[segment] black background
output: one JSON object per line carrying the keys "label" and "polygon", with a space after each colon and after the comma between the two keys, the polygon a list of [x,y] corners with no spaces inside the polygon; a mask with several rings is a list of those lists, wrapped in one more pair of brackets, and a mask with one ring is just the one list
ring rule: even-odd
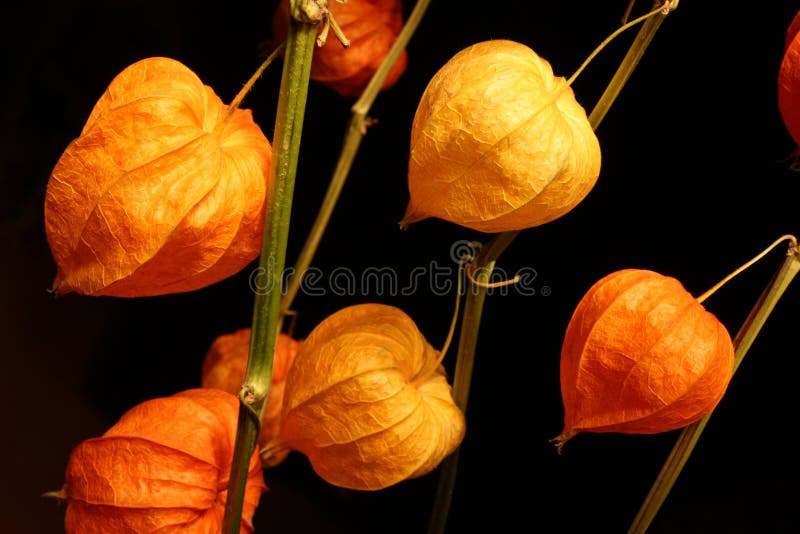
{"label": "black background", "polygon": [[[786,29],[800,4],[788,1],[741,4],[684,0],[663,24],[640,65],[597,132],[603,152],[603,169],[596,187],[580,205],[561,219],[521,233],[498,263],[508,274],[524,267],[536,270],[535,295],[497,294],[488,299],[482,327],[449,532],[466,532],[482,522],[493,532],[625,532],[677,437],[677,431],[658,435],[581,434],[558,455],[548,440],[560,432],[563,414],[557,377],[561,339],[574,306],[593,282],[613,270],[630,267],[651,269],[678,278],[697,296],[782,235],[798,232],[799,178],[786,161],[794,148],[777,108],[776,85]],[[62,533],[64,506],[39,496],[61,486],[69,451],[84,439],[101,434],[127,409],[144,400],[198,386],[201,360],[214,337],[249,324],[253,301],[247,278],[255,265],[216,285],[191,293],[139,299],[96,298],[72,295],[56,300],[47,291],[55,271],[43,230],[43,196],[50,171],[113,76],[133,61],[157,54],[178,58],[228,102],[260,62],[275,2],[82,2],[21,3],[3,7],[0,199],[2,334],[0,531],[18,533]],[[438,220],[422,221],[403,233],[397,228],[408,201],[406,175],[410,126],[419,97],[434,72],[462,47],[491,38],[515,39],[550,61],[556,73],[567,77],[618,24],[628,2],[433,2],[409,45],[409,68],[394,88],[381,94],[369,114],[380,121],[368,131],[314,264],[326,274],[341,266],[358,273],[369,267],[394,267],[402,282],[415,266],[450,265],[450,245],[461,239],[484,241],[490,237]],[[799,291],[793,284],[781,300],[730,385],[687,466],[651,528],[652,533],[797,532],[798,458],[792,430],[797,412]],[[255,519],[257,532],[379,533],[424,532],[436,482],[436,473],[375,493],[338,489],[320,480],[298,452],[264,476],[271,489],[263,498]],[[309,93],[288,255],[291,264],[314,217],[337,156],[352,101],[314,83]],[[355,302],[376,301],[403,307],[435,346],[442,344],[455,300],[423,286],[411,295],[369,293],[297,297],[297,334],[303,336],[330,312]],[[775,251],[713,295],[705,304],[734,334],[782,259]],[[573,85],[578,101],[590,110],[636,32],[633,28],[605,49]],[[271,138],[280,72],[279,63],[271,67],[244,102]]]}

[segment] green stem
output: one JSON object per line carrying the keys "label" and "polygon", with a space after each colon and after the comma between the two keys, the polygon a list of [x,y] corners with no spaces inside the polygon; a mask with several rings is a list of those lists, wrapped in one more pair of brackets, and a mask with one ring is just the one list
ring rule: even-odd
{"label": "green stem", "polygon": [[[633,20],[626,23],[611,34],[588,56],[582,64],[567,81],[570,86],[574,81],[599,52],[619,35],[624,31],[660,13],[663,14],[661,9],[665,9],[661,5],[657,5],[652,11]],[[614,88],[610,84],[606,89],[618,92],[633,70],[635,63],[627,69],[626,75],[621,84],[617,84]],[[649,41],[654,34],[652,31],[643,36],[640,32],[640,37],[645,37]],[[659,25],[664,17],[656,17],[659,19],[650,24]]]}
{"label": "green stem", "polygon": [[289,311],[298,292],[304,275],[311,263],[324,233],[368,126],[367,115],[390,71],[399,56],[416,30],[431,0],[418,0],[402,29],[389,51],[362,94],[351,108],[351,117],[346,131],[346,135],[339,158],[319,211],[296,262],[294,274],[288,279],[286,292],[282,302],[282,309],[284,313]]}
{"label": "green stem", "polygon": [[[453,382],[453,400],[462,412],[466,413],[477,342],[477,326],[480,322],[487,291],[486,285],[490,281],[495,261],[484,261],[482,256],[487,254],[486,249],[482,249],[475,263],[485,266],[477,272],[476,283],[472,283],[467,294],[463,315]],[[459,448],[444,460],[441,466],[433,509],[430,517],[428,531],[431,534],[444,532],[455,486],[459,454]],[[510,232],[503,234],[499,234],[493,243],[504,241],[510,242],[515,234]],[[488,251],[488,255],[492,255],[496,251]]]}
{"label": "green stem", "polygon": [[[699,421],[684,428],[681,433],[628,531],[629,534],[645,533],[649,527],[673,486],[692,452],[713,412]],[[800,269],[800,250],[793,244],[789,249],[787,256],[771,281],[762,293],[734,339],[735,354],[734,365],[735,373],[776,304]]]}
{"label": "green stem", "polygon": [[[486,295],[486,288],[473,284],[467,292],[462,323],[452,392],[456,404],[465,412],[473,369],[482,310]],[[592,128],[596,130],[608,110],[617,97],[646,50],[667,12],[659,12],[647,17],[627,53],[589,117]],[[457,451],[443,461],[428,530],[428,534],[440,534],[444,533],[455,484],[458,456]],[[521,231],[510,231],[497,234],[483,247],[475,262],[476,271],[488,281],[496,261]],[[664,4],[656,1],[657,6]]]}
{"label": "green stem", "polygon": [[317,23],[307,23],[291,19],[288,32],[274,134],[273,145],[276,149],[271,162],[269,184],[266,200],[262,248],[259,264],[259,286],[255,298],[248,362],[243,386],[240,395],[240,406],[236,439],[223,525],[223,533],[239,534],[243,503],[251,459],[259,437],[261,417],[271,382],[273,358],[280,322],[281,274],[284,268],[293,193],[307,95],[311,61],[317,32]]}
{"label": "green stem", "polygon": [[[596,128],[600,123],[635,69],[644,53],[669,11],[661,11],[656,14],[647,18],[642,25],[629,50],[615,74],[598,101],[588,118],[590,123]],[[673,0],[671,9],[675,9],[677,2]],[[664,2],[656,1],[656,6],[662,6]]]}

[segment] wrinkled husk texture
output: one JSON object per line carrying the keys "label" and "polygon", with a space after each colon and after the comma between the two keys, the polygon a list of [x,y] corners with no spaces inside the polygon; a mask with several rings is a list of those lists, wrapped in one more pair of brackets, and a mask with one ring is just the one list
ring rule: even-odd
{"label": "wrinkled husk texture", "polygon": [[228,106],[188,68],[172,58],[152,57],[134,63],[115,77],[93,109],[79,137],[71,142],[54,167],[47,186],[44,209],[47,238],[58,269],[53,288],[59,295],[70,292],[126,297],[147,296],[189,291],[202,288],[236,273],[257,257],[260,251],[264,203],[272,147],[248,110],[237,109],[226,119]]}
{"label": "wrinkled husk texture", "polygon": [[[238,398],[220,390],[199,388],[182,392],[172,396],[145,401],[128,411],[102,437],[85,440],[74,449],[69,459],[64,488],[55,496],[67,500],[65,527],[67,534],[119,533],[123,534],[172,533],[212,534],[221,532],[237,425]],[[241,533],[253,533],[252,517],[266,488],[258,456],[254,454],[250,463],[242,514]]]}
{"label": "wrinkled husk texture", "polygon": [[[351,44],[346,49],[331,30],[323,47],[315,48],[310,75],[311,79],[321,83],[345,97],[359,97],[386,56],[404,25],[402,0],[348,0],[344,2],[329,0],[328,7]],[[286,38],[289,19],[289,0],[282,0],[276,9],[273,19],[273,43],[279,43]],[[407,52],[402,50],[381,87],[383,91],[393,86],[405,71],[408,61]]]}
{"label": "wrinkled husk texture", "polygon": [[564,430],[555,442],[560,445],[578,432],[659,433],[683,427],[700,419],[711,412],[723,397],[733,373],[734,351],[732,340],[725,326],[689,293],[677,279],[646,270],[624,269],[607,275],[594,284],[579,302],[567,327],[561,354],[561,386],[565,415]]}
{"label": "wrinkled husk texture", "polygon": [[563,216],[583,200],[594,186],[599,175],[601,158],[599,143],[583,109],[576,101],[572,90],[562,77],[554,77],[550,64],[525,45],[508,40],[492,40],[475,44],[457,53],[431,79],[418,105],[412,126],[408,175],[410,199],[401,227],[432,216],[483,232],[501,232],[534,227]]}
{"label": "wrinkled husk texture", "polygon": [[377,490],[430,472],[461,443],[465,430],[465,420],[460,410],[455,406],[443,367],[438,362],[439,353],[428,344],[410,317],[396,307],[369,303],[344,308],[320,322],[303,342],[288,375],[284,395],[281,441],[287,447],[305,454],[316,473],[331,484],[352,489]]}
{"label": "wrinkled husk texture", "polygon": [[[248,361],[251,329],[244,328],[219,336],[214,340],[205,357],[201,371],[201,387],[221,389],[238,396],[244,381]],[[280,427],[280,417],[286,378],[290,367],[297,353],[301,342],[282,332],[278,338],[274,353],[271,380],[268,396],[263,412],[259,443],[262,452],[278,435]],[[265,468],[277,466],[288,456],[289,449],[270,449],[269,454],[262,454],[262,463]]]}

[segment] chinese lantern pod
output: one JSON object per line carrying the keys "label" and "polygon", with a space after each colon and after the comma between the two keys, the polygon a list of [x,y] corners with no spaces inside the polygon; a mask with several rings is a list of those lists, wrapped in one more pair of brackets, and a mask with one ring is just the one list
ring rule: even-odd
{"label": "chinese lantern pod", "polygon": [[626,269],[609,274],[594,284],[579,302],[567,327],[561,353],[560,376],[565,415],[564,430],[555,441],[560,445],[579,432],[658,433],[683,427],[700,419],[711,412],[721,399],[733,374],[734,349],[729,333],[714,315],[709,312],[675,279],[648,270]]}
{"label": "chinese lantern pod", "polygon": [[587,196],[599,177],[601,157],[599,143],[583,109],[576,101],[573,92],[562,77],[555,77],[549,63],[526,46],[509,40],[492,40],[475,44],[457,53],[431,79],[418,105],[412,126],[408,175],[410,199],[402,226],[434,216],[482,232],[498,232],[524,229],[542,224],[566,214]]}
{"label": "chinese lantern pod", "polygon": [[465,419],[453,401],[443,368],[438,362],[439,353],[428,344],[410,317],[395,307],[370,303],[344,308],[322,321],[303,342],[288,375],[284,395],[280,441],[283,445],[306,455],[316,473],[331,484],[352,489],[377,490],[430,472],[461,443],[465,430]]}
{"label": "chinese lantern pod", "polygon": [[[347,49],[331,32],[323,46],[315,48],[310,74],[310,78],[321,83],[345,97],[356,97],[361,95],[368,83],[383,61],[404,25],[402,0],[348,0],[344,2],[331,0],[327,6],[350,43]],[[287,36],[289,19],[289,0],[282,0],[278,6],[273,17],[273,41],[281,43]],[[396,83],[407,67],[407,52],[403,50],[394,63],[381,88],[388,89]]]}
{"label": "chinese lantern pod", "polygon": [[787,29],[785,51],[779,68],[778,79],[778,105],[784,124],[795,143],[800,146],[800,31],[800,12],[798,12]]}
{"label": "chinese lantern pod", "polygon": [[800,11],[798,11],[793,18],[788,27],[785,38],[785,49],[789,48],[796,35],[800,32]]}
{"label": "chinese lantern pod", "polygon": [[[69,459],[64,487],[58,496],[68,501],[65,524],[67,534],[84,534],[100,532],[182,532],[202,534],[221,531],[235,439],[239,401],[237,397],[217,389],[192,389],[172,396],[145,401],[128,411],[103,436],[84,441],[75,448]],[[266,489],[258,456],[254,454],[250,463],[245,492],[240,533],[253,533],[252,519],[261,496]]]}
{"label": "chinese lantern pod", "polygon": [[44,209],[47,237],[58,271],[54,284],[55,292],[128,297],[160,295],[200,289],[235,274],[259,255],[267,177],[271,158],[271,146],[248,110],[236,109],[229,116],[227,107],[189,68],[170,58],[152,57],[133,64],[116,76],[95,106],[80,136],[70,143],[55,166],[47,186]]}
{"label": "chinese lantern pod", "polygon": [[[231,333],[219,336],[213,342],[204,359],[201,372],[201,383],[203,388],[217,388],[238,396],[244,380],[249,354],[251,328],[242,328]],[[280,426],[280,416],[286,377],[300,345],[299,341],[282,332],[278,338],[274,354],[271,381],[267,400],[263,411],[259,443],[261,450],[265,450],[272,440],[278,437]],[[270,454],[262,454],[262,467],[274,467],[283,461],[290,451],[284,448],[274,449],[270,446],[269,450]]]}

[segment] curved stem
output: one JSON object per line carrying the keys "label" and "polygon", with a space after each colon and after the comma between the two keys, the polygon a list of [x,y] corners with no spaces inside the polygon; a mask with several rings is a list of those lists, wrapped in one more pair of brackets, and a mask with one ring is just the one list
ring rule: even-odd
{"label": "curved stem", "polygon": [[585,60],[572,76],[567,80],[567,84],[571,85],[574,81],[599,52],[619,35],[624,31],[653,16],[663,12],[664,9],[669,9],[669,2],[667,2],[666,7],[659,6],[648,13],[637,18],[629,22],[625,23],[611,34],[604,39],[601,43]]}
{"label": "curved stem", "polygon": [[261,76],[268,66],[275,60],[285,47],[285,42],[278,45],[268,56],[262,63],[233,99],[228,107],[225,120],[229,119],[239,107],[246,96],[252,89],[256,82]]}
{"label": "curved stem", "polygon": [[280,315],[281,275],[284,267],[292,200],[313,50],[318,23],[308,23],[290,19],[276,118],[273,144],[277,149],[271,162],[269,185],[265,206],[265,215],[261,255],[259,261],[259,273],[263,276],[264,290],[256,293],[254,306],[248,363],[241,393],[237,432],[222,531],[227,534],[239,534],[243,502],[250,463],[259,436],[261,417],[271,382],[274,351],[278,335]]}
{"label": "curved stem", "polygon": [[450,346],[455,333],[459,317],[460,304],[462,291],[463,265],[465,260],[463,258],[459,263],[459,267],[457,271],[456,298],[450,326],[445,340],[439,352],[438,358],[431,365],[423,367],[417,375],[411,382],[411,386],[420,387],[423,381],[427,380],[441,365]]}
{"label": "curved stem", "polygon": [[797,247],[797,240],[793,235],[787,234],[774,241],[771,245],[744,264],[739,267],[696,299],[699,303],[703,303],[708,298],[719,289],[736,276],[744,271],[769,253],[774,248],[783,241],[789,240],[792,247]]}
{"label": "curved stem", "polygon": [[[684,428],[629,529],[627,534],[642,534],[646,532],[676,481],[713,413]],[[735,373],[774,307],[793,279],[800,271],[800,252],[794,242],[789,248],[787,255],[773,278],[762,293],[734,339],[735,356],[734,361],[734,373]]]}
{"label": "curved stem", "polygon": [[[472,284],[467,292],[453,384],[453,396],[457,405],[465,412],[468,398],[477,343],[478,333],[487,288]],[[619,94],[647,48],[660,24],[667,13],[662,10],[648,18],[644,23],[605,91],[589,116],[590,125],[596,130],[608,110]],[[429,534],[444,534],[455,483],[458,458],[457,450],[443,461],[428,530]],[[521,231],[510,231],[497,234],[483,247],[476,261],[477,270],[480,274],[479,280],[488,281],[496,261]],[[657,2],[657,6],[664,8],[664,4]],[[677,2],[669,4],[674,6]]]}
{"label": "curved stem", "polygon": [[[474,355],[477,344],[477,326],[480,322],[484,302],[488,287],[478,285],[473,287],[474,291],[468,291],[462,319],[462,326],[460,334],[452,391],[455,404],[465,413],[467,405],[474,362]],[[434,534],[444,533],[453,495],[457,471],[460,447],[442,462],[440,470],[433,508],[429,521],[428,534]],[[479,282],[488,282],[494,267],[494,260],[485,264],[476,277]]]}
{"label": "curved stem", "polygon": [[[628,52],[589,116],[589,122],[596,128],[603,119],[620,92],[635,69],[644,52],[649,45],[658,29],[670,11],[662,11],[647,19],[643,24]],[[678,1],[663,3],[657,0],[655,5],[663,8],[666,4],[668,9],[674,9]]]}
{"label": "curved stem", "polygon": [[392,67],[418,26],[431,0],[418,0],[402,29],[380,66],[373,76],[362,94],[351,108],[351,117],[347,127],[345,140],[335,169],[319,211],[296,262],[294,272],[288,280],[286,292],[282,302],[282,309],[285,314],[289,311],[301,285],[304,274],[310,265],[324,233],[366,131],[369,122],[366,117]]}

